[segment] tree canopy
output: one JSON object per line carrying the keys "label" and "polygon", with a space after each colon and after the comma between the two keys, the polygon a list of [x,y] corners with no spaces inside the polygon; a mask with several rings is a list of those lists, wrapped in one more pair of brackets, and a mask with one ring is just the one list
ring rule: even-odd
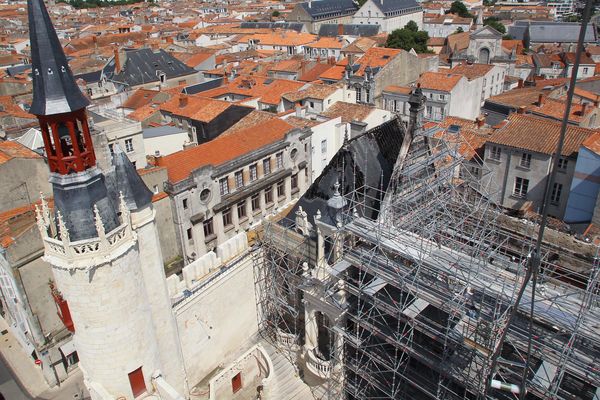
{"label": "tree canopy", "polygon": [[450,13],[458,15],[461,17],[466,18],[474,18],[474,16],[469,12],[467,8],[462,1],[458,0],[455,0],[451,5],[450,10],[449,8],[448,13]]}
{"label": "tree canopy", "polygon": [[404,28],[395,30],[389,34],[386,44],[386,47],[403,49],[409,51],[413,49],[418,53],[427,53],[431,52],[427,47],[427,42],[429,38],[427,32],[418,30],[418,25],[413,21],[408,22]]}
{"label": "tree canopy", "polygon": [[500,33],[504,35],[506,32],[506,27],[501,23],[497,17],[489,17],[485,19],[484,20],[484,26],[489,26],[496,30]]}

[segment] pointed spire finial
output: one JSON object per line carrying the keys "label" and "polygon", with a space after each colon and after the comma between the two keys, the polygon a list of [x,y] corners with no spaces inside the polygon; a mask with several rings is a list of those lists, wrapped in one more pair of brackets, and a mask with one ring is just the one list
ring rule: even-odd
{"label": "pointed spire finial", "polygon": [[99,237],[101,238],[105,236],[105,230],[99,210],[96,204],[94,206],[94,217],[96,229],[97,232]]}
{"label": "pointed spire finial", "polygon": [[43,238],[47,236],[47,225],[45,224],[43,216],[40,208],[37,204],[35,205],[36,221],[39,230],[42,237]]}
{"label": "pointed spire finial", "polygon": [[119,211],[121,214],[122,222],[129,221],[130,211],[126,203],[125,198],[122,192],[120,190],[119,195]]}
{"label": "pointed spire finial", "polygon": [[33,99],[29,113],[39,116],[46,115],[52,115],[71,112],[85,108],[89,103],[88,99],[82,94],[74,79],[63,50],[43,0],[28,0],[28,11],[32,69],[33,73]]}
{"label": "pointed spire finial", "polygon": [[57,220],[57,224],[58,226],[61,239],[64,243],[69,243],[70,241],[70,236],[67,228],[64,222],[62,215],[58,210],[56,214]]}

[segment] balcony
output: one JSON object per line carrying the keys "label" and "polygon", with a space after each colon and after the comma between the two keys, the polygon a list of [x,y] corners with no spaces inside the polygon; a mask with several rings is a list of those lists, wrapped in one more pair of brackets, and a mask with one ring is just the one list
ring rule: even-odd
{"label": "balcony", "polygon": [[329,377],[331,370],[331,365],[330,361],[326,361],[319,358],[319,357],[316,353],[316,349],[312,349],[307,352],[307,356],[306,365],[309,370],[314,374],[319,377],[325,379]]}

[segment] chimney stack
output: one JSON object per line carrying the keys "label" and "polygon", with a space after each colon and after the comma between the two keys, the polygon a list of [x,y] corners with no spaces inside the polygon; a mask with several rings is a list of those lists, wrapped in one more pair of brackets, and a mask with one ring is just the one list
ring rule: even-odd
{"label": "chimney stack", "polygon": [[344,29],[343,24],[338,24],[338,35],[341,36],[344,34]]}
{"label": "chimney stack", "polygon": [[525,112],[525,106],[520,106],[517,111],[518,114],[524,114]]}
{"label": "chimney stack", "polygon": [[587,103],[583,103],[582,105],[581,112],[581,113],[582,118],[585,114],[587,109]]}
{"label": "chimney stack", "polygon": [[519,79],[518,82],[518,88],[523,88],[524,86],[524,81],[523,79]]}
{"label": "chimney stack", "polygon": [[485,118],[481,117],[477,117],[475,121],[477,128],[482,128],[484,126],[485,122]]}
{"label": "chimney stack", "polygon": [[541,92],[538,97],[538,101],[537,104],[538,106],[542,106],[544,103],[544,96]]}
{"label": "chimney stack", "polygon": [[186,95],[182,94],[180,94],[179,97],[179,108],[183,108],[183,107],[187,106],[188,102],[188,99]]}
{"label": "chimney stack", "polygon": [[124,49],[115,48],[114,50],[115,68],[116,73],[118,73],[122,71],[126,62],[127,58],[127,57],[126,53]]}
{"label": "chimney stack", "polygon": [[594,107],[598,108],[600,105],[600,101],[598,100],[594,100],[593,105],[594,103]]}

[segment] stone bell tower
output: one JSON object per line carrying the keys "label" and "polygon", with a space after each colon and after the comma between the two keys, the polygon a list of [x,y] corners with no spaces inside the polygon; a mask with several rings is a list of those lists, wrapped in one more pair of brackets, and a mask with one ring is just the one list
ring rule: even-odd
{"label": "stone bell tower", "polygon": [[162,386],[183,394],[185,377],[176,326],[168,295],[152,205],[152,194],[146,187],[125,154],[116,149],[110,170],[104,175],[97,166],[85,108],[89,103],[76,84],[45,6],[42,0],[28,0],[33,83],[33,102],[30,110],[39,120],[51,175],[56,214],[51,214],[44,201],[37,211],[39,228],[45,245],[45,260],[51,264],[56,285],[54,295],[63,301],[64,316],[69,315],[68,328],[74,332],[74,340],[85,382],[93,399],[133,398]]}

